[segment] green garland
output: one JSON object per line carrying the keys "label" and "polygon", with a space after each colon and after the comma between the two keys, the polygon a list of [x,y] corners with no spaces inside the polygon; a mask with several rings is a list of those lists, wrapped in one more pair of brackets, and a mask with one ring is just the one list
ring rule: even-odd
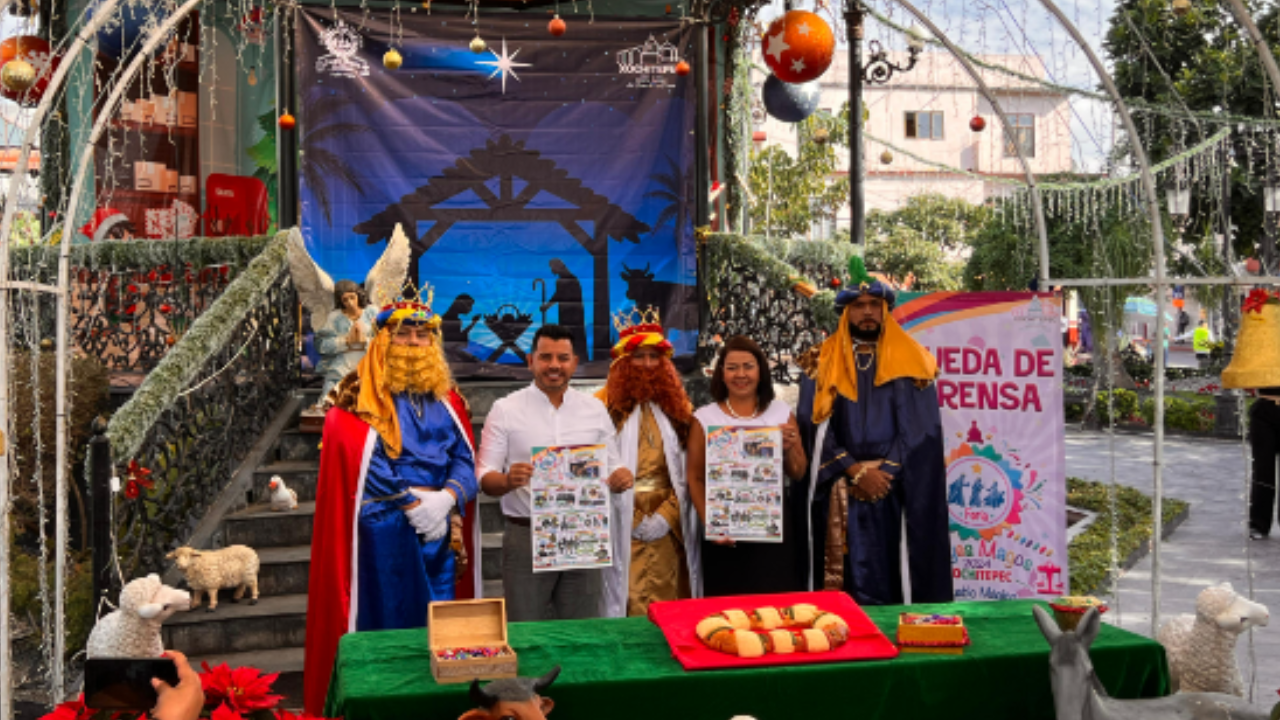
{"label": "green garland", "polygon": [[[1027,184],[1025,180],[1002,177],[974,172],[951,166],[924,157],[879,138],[869,133],[864,133],[864,137],[914,160],[946,172],[975,178],[987,182],[1024,188]],[[1231,135],[1231,128],[1221,130],[1201,143],[1150,167],[1152,174],[1157,175],[1204,152],[1219,152],[1220,144]],[[1099,190],[1117,187],[1140,180],[1141,176],[1134,173],[1120,178],[1107,178],[1093,182],[1058,183],[1038,182],[1035,186],[1044,192],[1063,192],[1081,190]]]}
{"label": "green garland", "polygon": [[[148,375],[129,401],[114,414],[106,432],[115,458],[131,458],[137,453],[150,429],[205,366],[209,358],[226,347],[232,335],[246,316],[263,298],[287,268],[287,232],[279,232],[231,283],[212,305],[194,321],[191,327]],[[139,245],[166,245],[170,243],[135,243]]]}
{"label": "green garland", "polygon": [[[219,238],[192,238],[161,241],[116,240],[72,245],[70,256],[71,266],[99,269],[148,269],[163,265],[182,267],[189,262],[194,267],[221,265],[242,266],[259,255],[272,240],[271,236],[235,236]],[[56,273],[60,247],[44,245],[11,249],[11,266],[17,270],[25,268],[37,268],[41,275]]]}

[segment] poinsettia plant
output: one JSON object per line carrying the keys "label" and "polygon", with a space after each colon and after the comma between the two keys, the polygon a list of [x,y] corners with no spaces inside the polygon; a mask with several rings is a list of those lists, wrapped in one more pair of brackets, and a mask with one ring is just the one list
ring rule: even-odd
{"label": "poinsettia plant", "polygon": [[[308,714],[295,714],[278,706],[283,697],[271,693],[272,686],[278,677],[278,673],[264,674],[258,669],[250,667],[231,668],[225,663],[212,667],[202,662],[202,670],[198,673],[205,698],[205,705],[200,717],[210,720],[317,720]],[[147,714],[86,708],[83,695],[75,700],[60,704],[51,712],[43,716],[40,720],[147,720]]]}
{"label": "poinsettia plant", "polygon": [[135,460],[130,460],[127,469],[127,478],[124,489],[126,496],[132,500],[139,498],[144,490],[154,490],[154,481],[150,479],[151,470],[142,466]]}
{"label": "poinsettia plant", "polygon": [[1253,312],[1257,313],[1262,311],[1263,306],[1270,304],[1280,304],[1280,293],[1259,288],[1251,291],[1246,297],[1242,306],[1245,313]]}

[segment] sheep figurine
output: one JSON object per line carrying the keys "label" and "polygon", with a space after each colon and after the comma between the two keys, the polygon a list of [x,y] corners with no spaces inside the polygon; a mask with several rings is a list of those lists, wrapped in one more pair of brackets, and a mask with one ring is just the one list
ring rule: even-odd
{"label": "sheep figurine", "polygon": [[286,486],[283,479],[278,475],[273,475],[268,485],[269,493],[269,509],[276,512],[285,512],[295,510],[298,504],[297,493]]}
{"label": "sheep figurine", "polygon": [[248,589],[251,596],[250,605],[258,604],[258,585],[259,557],[253,549],[242,545],[233,545],[220,550],[198,550],[188,547],[180,547],[167,555],[184,575],[193,593],[191,608],[200,607],[201,595],[207,593],[209,600],[208,612],[215,612],[217,605],[217,593],[220,588],[236,588],[232,601],[237,603]]}
{"label": "sheep figurine", "polygon": [[161,631],[161,624],[175,612],[187,610],[190,604],[190,596],[187,592],[164,585],[156,573],[132,581],[125,586],[120,595],[120,607],[97,621],[89,636],[86,652],[88,658],[156,658],[164,653]]}
{"label": "sheep figurine", "polygon": [[1269,615],[1266,607],[1237,595],[1229,582],[1205,588],[1197,597],[1195,615],[1183,614],[1165,623],[1157,633],[1157,640],[1165,647],[1170,669],[1172,687],[1175,692],[1213,692],[1244,697],[1244,685],[1235,659],[1235,645],[1239,635],[1252,627],[1268,625]]}

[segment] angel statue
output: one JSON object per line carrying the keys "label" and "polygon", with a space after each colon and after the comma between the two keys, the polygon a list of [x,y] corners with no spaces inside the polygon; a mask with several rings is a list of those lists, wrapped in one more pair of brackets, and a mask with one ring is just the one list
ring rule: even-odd
{"label": "angel statue", "polygon": [[324,383],[317,409],[326,405],[329,392],[345,376],[355,370],[374,334],[374,325],[380,302],[396,297],[403,284],[410,262],[410,242],[398,225],[382,255],[367,275],[363,287],[350,280],[333,281],[328,274],[315,263],[306,249],[300,232],[292,232],[289,237],[288,260],[300,301],[310,311],[313,323],[324,318],[316,334],[321,360],[317,369],[324,374]]}

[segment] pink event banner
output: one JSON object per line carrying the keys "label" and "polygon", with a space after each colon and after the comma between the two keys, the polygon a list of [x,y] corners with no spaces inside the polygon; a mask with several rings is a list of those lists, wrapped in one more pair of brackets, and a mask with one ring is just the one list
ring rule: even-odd
{"label": "pink event banner", "polygon": [[938,389],[947,467],[946,494],[950,518],[953,575],[956,598],[963,600],[1046,598],[1066,594],[1069,587],[1066,530],[1066,496],[1062,370],[1062,315],[1059,297],[1052,294],[1001,292],[971,293],[939,292],[905,298],[893,312],[899,323],[936,356],[939,370]]}

